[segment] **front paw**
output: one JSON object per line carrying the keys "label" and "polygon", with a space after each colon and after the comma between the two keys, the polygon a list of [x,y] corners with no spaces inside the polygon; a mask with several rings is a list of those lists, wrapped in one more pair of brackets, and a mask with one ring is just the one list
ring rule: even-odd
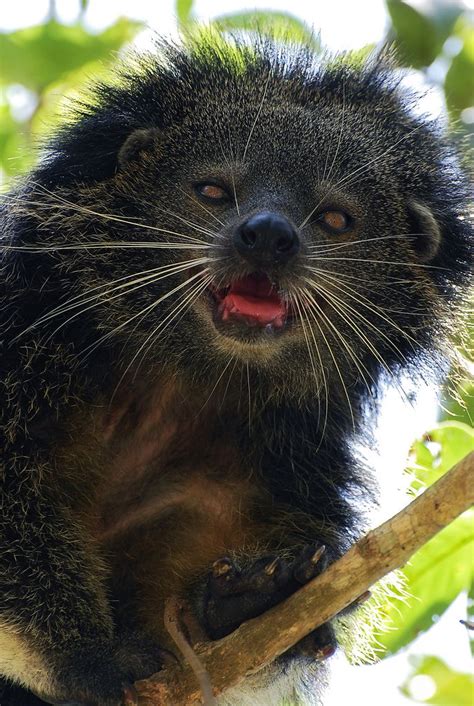
{"label": "front paw", "polygon": [[207,582],[204,600],[204,627],[212,639],[221,638],[236,629],[241,623],[262,613],[286,598],[307,582],[323,571],[327,564],[325,549],[322,545],[308,545],[292,560],[273,555],[262,557],[247,563],[242,568],[226,557],[215,562]]}
{"label": "front paw", "polygon": [[[286,598],[303,585],[324,571],[328,564],[324,545],[307,545],[292,561],[273,555],[259,558],[241,568],[234,562],[225,557],[215,562],[207,582],[204,604],[204,622],[207,633],[213,639],[219,639],[236,629],[242,622],[259,615]],[[331,625],[326,623],[305,637],[287,653],[288,658],[294,655],[306,656],[316,660],[324,660],[333,655],[337,648],[335,633]]]}
{"label": "front paw", "polygon": [[93,645],[88,648],[84,648],[66,656],[64,655],[55,660],[53,669],[54,679],[50,693],[33,692],[42,700],[55,706],[136,706],[138,699],[133,683],[137,680],[147,677],[160,670],[167,654],[150,640],[136,637],[123,641],[113,647]]}

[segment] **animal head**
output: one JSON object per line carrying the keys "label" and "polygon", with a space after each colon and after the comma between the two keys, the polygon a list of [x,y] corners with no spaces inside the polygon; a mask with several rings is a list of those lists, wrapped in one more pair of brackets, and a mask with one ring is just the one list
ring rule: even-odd
{"label": "animal head", "polygon": [[214,45],[201,42],[180,47],[162,44],[158,57],[141,59],[137,68],[123,71],[117,84],[97,87],[91,102],[79,105],[77,116],[52,139],[45,158],[27,187],[24,209],[38,223],[23,240],[47,249],[56,272],[71,274],[73,281],[57,312],[45,311],[41,318],[54,327],[65,317],[65,330],[83,316],[93,321],[97,346],[120,346],[122,359],[130,369],[167,363],[213,385],[235,369],[238,378],[245,369],[268,391],[291,396],[350,396],[357,386],[372,387],[381,371],[389,372],[444,342],[448,325],[459,303],[469,264],[464,187],[451,150],[435,126],[417,117],[381,58],[355,64],[346,58],[328,59],[318,64],[307,50],[275,46],[270,43]]}

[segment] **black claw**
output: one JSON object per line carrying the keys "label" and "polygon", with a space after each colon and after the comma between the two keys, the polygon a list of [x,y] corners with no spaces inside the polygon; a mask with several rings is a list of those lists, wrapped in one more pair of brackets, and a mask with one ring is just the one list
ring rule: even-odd
{"label": "black claw", "polygon": [[311,562],[315,565],[317,564],[325,553],[326,551],[326,547],[325,545],[321,545],[314,553],[312,557],[311,558]]}
{"label": "black claw", "polygon": [[212,573],[215,578],[221,577],[227,574],[234,568],[231,560],[226,557],[224,557],[214,562],[212,566]]}
{"label": "black claw", "polygon": [[319,661],[322,661],[327,659],[335,654],[337,648],[334,644],[330,644],[323,647],[317,649],[314,655],[315,659]]}
{"label": "black claw", "polygon": [[275,578],[278,572],[278,559],[270,563],[258,568],[257,570],[251,573],[245,578],[246,588],[251,591],[266,594],[273,592],[275,589]]}
{"label": "black claw", "polygon": [[313,547],[306,547],[302,552],[299,559],[295,560],[295,565],[293,570],[293,574],[296,581],[301,584],[305,584],[316,576],[325,568],[323,562],[321,561],[326,551],[325,545],[321,545],[315,551]]}
{"label": "black claw", "polygon": [[225,557],[216,561],[212,566],[210,586],[211,592],[222,597],[242,592],[241,584],[242,580],[241,573],[235,564],[229,558]]}
{"label": "black claw", "polygon": [[352,605],[356,606],[362,604],[371,598],[372,594],[371,590],[367,590],[364,592],[353,601]]}
{"label": "black claw", "polygon": [[345,608],[342,612],[345,613],[357,608],[371,598],[372,594],[371,590],[366,590]]}
{"label": "black claw", "polygon": [[265,573],[269,576],[272,576],[275,572],[277,568],[280,563],[280,559],[278,557],[274,559],[264,568]]}
{"label": "black claw", "polygon": [[[306,545],[293,561],[276,555],[260,557],[250,563],[245,562],[242,568],[237,567],[230,559],[224,557],[214,562],[210,573],[205,611],[205,622],[208,633],[215,640],[231,632],[241,623],[262,613],[283,600],[324,570],[327,560],[323,559],[326,548],[322,545]],[[320,658],[325,658],[324,648],[328,641],[323,639],[319,645],[313,646],[312,654],[319,648],[323,650]]]}
{"label": "black claw", "polygon": [[330,623],[325,623],[302,639],[293,649],[297,654],[306,656],[313,660],[323,661],[332,656],[337,651],[337,642],[334,630]]}

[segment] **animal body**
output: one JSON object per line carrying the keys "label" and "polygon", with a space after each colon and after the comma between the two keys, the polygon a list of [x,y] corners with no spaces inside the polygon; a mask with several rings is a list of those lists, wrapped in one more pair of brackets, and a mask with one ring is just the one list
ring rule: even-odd
{"label": "animal body", "polygon": [[[119,706],[133,681],[158,671],[172,646],[162,627],[164,601],[169,594],[187,597],[210,638],[219,638],[286,597],[344,552],[365,528],[362,510],[375,501],[375,470],[362,463],[353,448],[372,442],[381,377],[397,386],[403,374],[437,377],[446,365],[447,339],[465,295],[470,264],[465,186],[452,149],[436,126],[417,116],[382,58],[356,64],[344,58],[317,63],[310,51],[260,41],[250,44],[197,41],[178,47],[162,42],[156,57],[145,58],[77,107],[75,116],[53,136],[37,169],[3,201],[0,294],[0,674],[3,680],[2,705],[51,703]],[[322,703],[323,661],[334,649],[333,627],[325,626],[266,671],[222,698],[222,704]]]}

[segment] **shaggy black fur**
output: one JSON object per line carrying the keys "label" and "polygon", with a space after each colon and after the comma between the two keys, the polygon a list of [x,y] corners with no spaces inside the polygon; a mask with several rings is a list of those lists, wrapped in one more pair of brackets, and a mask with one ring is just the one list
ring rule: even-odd
{"label": "shaggy black fur", "polygon": [[[144,629],[128,644],[121,634],[120,602],[133,614],[140,592],[122,565],[129,559],[120,554],[120,580],[113,577],[117,561],[95,539],[86,520],[104,467],[116,451],[103,438],[95,415],[114,406],[125,388],[134,405],[129,424],[143,412],[156,385],[172,379],[190,392],[189,415],[210,407],[200,457],[211,456],[220,438],[231,439],[245,477],[251,476],[261,495],[250,503],[249,517],[269,530],[259,537],[261,552],[241,547],[246,561],[258,560],[273,544],[293,556],[306,542],[325,542],[330,560],[339,555],[364,531],[363,511],[375,494],[373,474],[354,457],[354,441],[371,443],[377,411],[364,415],[368,401],[376,399],[381,372],[397,383],[404,370],[436,381],[447,365],[448,340],[465,296],[471,264],[465,185],[453,150],[436,125],[415,115],[413,98],[402,93],[392,72],[380,58],[357,66],[345,57],[319,62],[306,50],[261,43],[250,46],[200,43],[181,48],[162,43],[157,58],[142,59],[111,85],[98,85],[90,99],[77,106],[74,117],[51,138],[39,167],[4,201],[0,246],[0,674],[49,700],[111,706],[120,703],[123,683],[148,675],[161,664],[161,652]],[[205,266],[219,288],[253,271],[232,247],[233,232],[250,216],[265,210],[282,214],[297,230],[302,243],[297,257],[284,265],[270,265],[265,272],[286,299],[293,291],[293,317],[283,332],[224,330],[211,322],[212,297],[206,291],[172,319],[172,311],[186,287],[164,296]],[[140,287],[115,289],[128,275],[204,257],[210,258]],[[350,214],[350,234],[336,235],[324,229],[321,214],[337,210]],[[229,196],[220,204],[200,201],[194,185],[213,182],[223,186]],[[34,705],[37,698],[5,687],[0,703]],[[225,467],[211,473],[212,480],[227,483]],[[303,691],[293,683],[287,693],[304,700]],[[189,421],[174,410],[184,427]]]}

